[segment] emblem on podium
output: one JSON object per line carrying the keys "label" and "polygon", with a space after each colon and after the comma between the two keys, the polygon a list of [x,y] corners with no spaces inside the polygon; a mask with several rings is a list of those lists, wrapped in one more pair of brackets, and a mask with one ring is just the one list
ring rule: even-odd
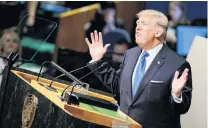
{"label": "emblem on podium", "polygon": [[35,95],[31,94],[27,94],[26,99],[25,97],[22,113],[22,128],[31,128],[32,124],[34,120],[37,107],[38,103],[38,99]]}

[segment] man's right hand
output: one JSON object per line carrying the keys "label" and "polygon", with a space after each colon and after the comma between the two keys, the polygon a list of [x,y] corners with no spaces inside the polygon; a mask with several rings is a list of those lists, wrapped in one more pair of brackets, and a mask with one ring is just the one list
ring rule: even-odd
{"label": "man's right hand", "polygon": [[110,46],[110,44],[106,44],[104,47],[103,44],[102,33],[100,32],[98,33],[95,29],[94,34],[92,31],[91,36],[91,44],[87,37],[86,40],[85,38],[87,45],[88,43],[89,51],[90,49],[90,54],[92,58],[92,60],[96,61],[102,58],[106,52],[108,47]]}

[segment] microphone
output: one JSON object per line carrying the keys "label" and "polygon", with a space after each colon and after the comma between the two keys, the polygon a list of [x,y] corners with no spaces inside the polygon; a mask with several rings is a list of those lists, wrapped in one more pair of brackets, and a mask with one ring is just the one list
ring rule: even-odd
{"label": "microphone", "polygon": [[[72,83],[72,89],[69,95],[70,96],[64,96],[64,92],[71,86],[69,84],[63,91],[60,98],[61,98],[62,101],[67,101],[68,103],[69,104],[74,103],[72,104],[77,104],[78,106],[79,102],[78,97],[75,95],[73,93],[74,88],[77,84],[76,83]],[[86,77],[94,72],[104,66],[104,64],[100,64],[102,65],[88,73],[79,79],[80,80]],[[90,66],[89,64],[88,66]]]}
{"label": "microphone", "polygon": [[42,63],[40,70],[38,74],[37,81],[39,85],[40,83],[40,85],[45,87],[47,89],[52,91],[57,92],[55,88],[51,87],[50,87],[39,82],[38,81],[40,76],[41,70],[42,72],[43,65],[45,65],[47,63],[51,64],[51,62],[50,61],[46,61]]}
{"label": "microphone", "polygon": [[75,82],[80,85],[84,85],[84,83],[71,74],[69,73],[61,67],[52,61],[51,64],[57,69],[68,77]]}
{"label": "microphone", "polygon": [[[72,73],[80,70],[95,64],[97,62],[92,62],[94,63],[89,63],[91,64],[87,65],[84,66],[71,71],[68,73]],[[46,87],[51,87],[53,82],[57,79],[61,77],[65,76],[65,74],[62,74],[52,79],[51,84],[50,82],[49,86]]]}
{"label": "microphone", "polygon": [[47,64],[45,63],[50,63],[51,65],[51,62],[50,61],[47,61],[43,62],[40,68],[40,70],[38,74],[37,81],[39,80],[40,74],[42,70],[43,65]]}
{"label": "microphone", "polygon": [[[61,67],[55,63],[54,62],[46,61],[41,65],[41,66],[40,70],[38,74],[37,81],[39,80],[40,74],[42,70],[44,64],[49,63],[53,65],[53,67],[54,67],[64,74],[65,75],[71,79],[75,82],[76,82],[76,84],[82,85],[83,87],[84,83],[76,78],[76,77],[69,73]],[[42,83],[38,83],[43,86],[49,90],[51,90],[57,92],[56,89],[50,86],[51,87],[41,84]]]}
{"label": "microphone", "polygon": [[[67,101],[67,104],[72,104],[79,105],[80,102],[96,106],[103,108],[109,109],[115,111],[117,111],[119,107],[119,106],[116,101],[113,103],[107,100],[98,98],[93,96],[87,95],[81,93],[73,92],[74,88],[76,85],[76,83],[71,85],[73,86],[71,91],[69,92],[64,93],[70,85],[65,88],[62,93],[60,98],[61,98],[62,101]],[[98,67],[79,79],[80,80],[86,77],[97,70],[104,66],[104,64],[100,64],[102,65]]]}

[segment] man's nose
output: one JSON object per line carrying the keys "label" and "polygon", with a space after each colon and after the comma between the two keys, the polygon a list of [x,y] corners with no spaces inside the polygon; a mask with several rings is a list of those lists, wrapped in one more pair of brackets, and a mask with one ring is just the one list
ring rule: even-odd
{"label": "man's nose", "polygon": [[137,25],[136,28],[137,32],[139,30],[141,30],[141,26],[139,25]]}

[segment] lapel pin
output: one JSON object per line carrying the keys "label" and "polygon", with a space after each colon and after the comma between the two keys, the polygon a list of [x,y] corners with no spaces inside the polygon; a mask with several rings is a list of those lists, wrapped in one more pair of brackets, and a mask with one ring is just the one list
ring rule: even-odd
{"label": "lapel pin", "polygon": [[160,62],[160,61],[157,62],[159,66]]}

